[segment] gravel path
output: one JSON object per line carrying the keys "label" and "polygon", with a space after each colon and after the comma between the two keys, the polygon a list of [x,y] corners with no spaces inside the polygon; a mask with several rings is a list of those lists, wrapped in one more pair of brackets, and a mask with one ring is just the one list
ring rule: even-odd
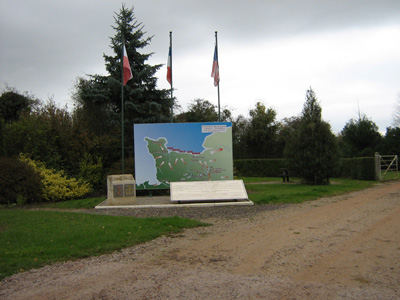
{"label": "gravel path", "polygon": [[191,207],[173,208],[175,207],[167,208],[153,208],[123,209],[102,209],[87,211],[88,212],[98,214],[104,214],[118,216],[149,217],[166,217],[177,216],[185,218],[189,218],[199,220],[203,220],[213,218],[221,218],[234,220],[240,218],[247,218],[252,217],[262,212],[280,209],[289,206],[286,204],[278,204],[274,205],[265,205],[243,206],[228,206],[206,207]]}

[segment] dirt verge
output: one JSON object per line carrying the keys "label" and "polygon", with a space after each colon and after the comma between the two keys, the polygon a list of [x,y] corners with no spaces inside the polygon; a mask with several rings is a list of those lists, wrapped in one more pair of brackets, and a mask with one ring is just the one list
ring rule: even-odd
{"label": "dirt verge", "polygon": [[190,229],[181,234],[170,237],[165,236],[148,243],[103,256],[56,264],[9,277],[0,282],[0,299],[230,299],[400,299],[400,180],[386,184],[379,184],[372,188],[342,196],[326,198],[297,205],[284,206],[274,210],[259,211],[236,219],[204,214],[202,220],[215,224],[210,227]]}

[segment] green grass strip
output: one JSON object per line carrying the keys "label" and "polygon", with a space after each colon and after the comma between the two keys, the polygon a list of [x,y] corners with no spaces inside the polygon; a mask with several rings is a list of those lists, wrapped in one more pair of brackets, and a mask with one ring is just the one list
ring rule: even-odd
{"label": "green grass strip", "polygon": [[179,232],[184,228],[207,225],[197,221],[177,217],[165,218],[143,218],[121,217],[62,212],[15,210],[2,209],[0,213],[0,279],[18,272],[40,267],[58,261],[63,261],[108,253],[154,239],[160,236]]}
{"label": "green grass strip", "polygon": [[[295,183],[258,184],[251,184],[251,179],[247,178],[246,190],[247,190],[249,198],[256,204],[295,203],[300,203],[306,201],[317,199],[321,197],[332,196],[358,190],[365,189],[377,183],[374,181],[365,181],[341,179],[332,179],[330,185],[307,185]],[[255,182],[260,182],[258,178]]]}
{"label": "green grass strip", "polygon": [[107,197],[98,197],[94,198],[81,199],[73,200],[69,200],[60,202],[42,203],[39,207],[44,207],[62,209],[91,209],[98,205],[107,199],[105,198]]}
{"label": "green grass strip", "polygon": [[242,179],[245,184],[248,183],[254,183],[271,182],[282,182],[282,178],[278,177],[238,177],[234,179]]}

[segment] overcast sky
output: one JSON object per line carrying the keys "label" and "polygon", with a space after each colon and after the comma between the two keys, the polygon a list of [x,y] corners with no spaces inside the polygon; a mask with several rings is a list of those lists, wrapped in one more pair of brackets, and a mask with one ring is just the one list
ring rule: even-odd
{"label": "overcast sky", "polygon": [[[324,120],[330,123],[334,132],[340,132],[351,118],[357,118],[359,112],[366,115],[378,125],[382,133],[393,123],[392,115],[400,93],[400,0],[249,0],[245,1],[211,0],[139,0],[124,2],[128,8],[134,6],[136,19],[144,25],[148,36],[155,36],[143,53],[155,52],[148,62],[152,64],[166,64],[169,44],[169,31],[173,31],[173,65],[174,95],[184,110],[196,98],[206,99],[217,106],[218,96],[211,77],[211,72],[216,30],[218,33],[221,107],[226,106],[232,110],[235,116],[242,114],[246,116],[259,100],[277,111],[277,120],[301,114],[307,90],[311,86],[319,99]],[[51,97],[59,106],[73,107],[71,96],[76,78],[90,74],[106,74],[104,64],[103,53],[111,54],[110,38],[116,34],[111,27],[114,23],[114,13],[120,10],[122,1],[108,0],[0,0],[0,87],[13,87],[22,92],[27,91],[44,101]],[[165,65],[157,74],[159,88],[168,88]]]}

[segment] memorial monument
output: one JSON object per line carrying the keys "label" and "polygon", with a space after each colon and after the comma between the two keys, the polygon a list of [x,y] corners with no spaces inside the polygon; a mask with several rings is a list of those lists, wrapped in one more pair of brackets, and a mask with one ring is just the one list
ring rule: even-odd
{"label": "memorial monument", "polygon": [[136,203],[136,192],[135,181],[132,174],[123,174],[121,175],[111,175],[107,176],[107,188],[108,192],[107,195],[107,199],[108,205],[131,205]]}

